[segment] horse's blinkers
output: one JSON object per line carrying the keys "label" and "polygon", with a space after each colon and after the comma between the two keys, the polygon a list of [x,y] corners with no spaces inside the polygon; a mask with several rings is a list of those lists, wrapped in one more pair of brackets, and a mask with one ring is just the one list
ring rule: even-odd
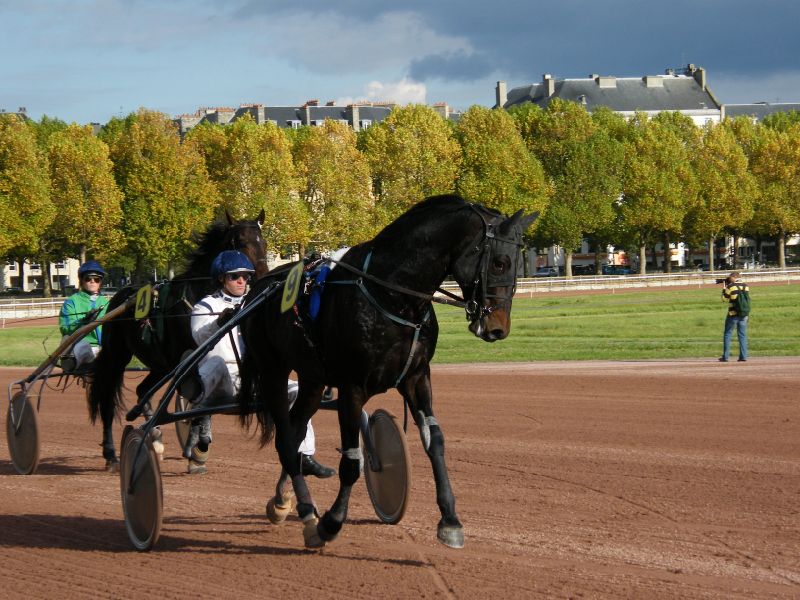
{"label": "horse's blinkers", "polygon": [[[520,229],[512,223],[511,232],[513,237],[504,237],[499,231],[499,225],[505,222],[507,218],[497,215],[488,220],[476,209],[484,224],[483,230],[475,247],[480,253],[473,282],[472,296],[466,303],[465,311],[467,320],[473,322],[488,316],[499,308],[510,304],[516,288],[516,274],[522,246]],[[496,266],[495,261],[507,256],[510,263]],[[508,292],[501,294],[488,292],[500,288],[506,288]],[[490,299],[494,299],[495,303],[489,307],[484,304]]]}

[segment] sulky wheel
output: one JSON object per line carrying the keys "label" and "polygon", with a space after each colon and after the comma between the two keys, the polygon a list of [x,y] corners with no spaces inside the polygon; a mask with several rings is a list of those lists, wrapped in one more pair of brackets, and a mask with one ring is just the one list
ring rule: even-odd
{"label": "sulky wheel", "polygon": [[151,438],[146,439],[143,431],[128,424],[124,431],[121,445],[120,484],[123,509],[127,531],[130,539],[137,550],[146,551],[152,548],[160,534],[163,510],[163,496],[161,476],[157,456],[152,447]]}
{"label": "sulky wheel", "polygon": [[380,470],[374,471],[371,467],[369,457],[365,457],[364,473],[368,491],[375,511],[380,520],[388,524],[397,524],[402,518],[408,506],[411,477],[411,462],[405,434],[395,416],[383,409],[378,409],[369,418],[370,431],[376,455],[380,464]]}
{"label": "sulky wheel", "polygon": [[[175,430],[181,452],[186,444],[191,428],[191,419],[183,419],[175,422]],[[189,401],[180,394],[176,394],[175,401],[175,412],[181,412],[189,410],[190,406]]]}
{"label": "sulky wheel", "polygon": [[9,452],[14,467],[19,474],[24,475],[32,474],[37,468],[40,455],[40,448],[38,412],[31,398],[23,391],[19,391],[14,395],[9,404],[6,427]]}

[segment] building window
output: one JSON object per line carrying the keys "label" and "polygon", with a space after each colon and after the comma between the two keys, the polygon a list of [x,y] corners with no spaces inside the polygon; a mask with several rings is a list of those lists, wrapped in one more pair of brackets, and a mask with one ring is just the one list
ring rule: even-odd
{"label": "building window", "polygon": [[16,261],[12,260],[8,260],[6,264],[9,271],[14,271],[18,268],[17,267]]}
{"label": "building window", "polygon": [[287,120],[287,126],[292,127],[290,128],[296,129],[300,128],[301,124],[302,124],[300,120]]}
{"label": "building window", "polygon": [[361,129],[365,129],[369,128],[372,124],[372,120],[369,119],[359,120],[359,125]]}
{"label": "building window", "polygon": [[66,263],[63,261],[58,262],[54,263],[55,268],[58,269],[65,269],[66,267]]}

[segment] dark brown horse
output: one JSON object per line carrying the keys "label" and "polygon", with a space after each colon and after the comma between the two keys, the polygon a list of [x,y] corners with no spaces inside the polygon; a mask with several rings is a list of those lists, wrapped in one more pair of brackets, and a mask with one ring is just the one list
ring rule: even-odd
{"label": "dark brown horse", "polygon": [[[262,232],[264,213],[263,209],[256,220],[234,221],[227,215],[227,223],[215,223],[202,235],[185,271],[170,281],[160,286],[157,306],[147,320],[135,320],[133,308],[103,326],[102,346],[95,363],[93,380],[90,384],[88,398],[92,423],[100,416],[103,424],[103,455],[110,470],[116,469],[118,462],[112,434],[113,419],[123,404],[122,387],[125,368],[135,355],[149,369],[149,373],[137,387],[137,395],[141,396],[177,365],[183,353],[196,347],[190,328],[191,307],[213,289],[210,273],[211,263],[220,252],[229,249],[237,249],[246,254],[256,267],[257,277],[267,272],[265,248]],[[122,304],[137,292],[137,288],[125,287],[110,300],[108,311]]]}
{"label": "dark brown horse", "polygon": [[[429,365],[435,350],[439,327],[430,300],[447,275],[451,275],[462,289],[470,332],[486,342],[501,340],[509,334],[511,309],[523,233],[537,215],[506,217],[452,195],[426,199],[408,211],[370,241],[351,248],[334,267],[325,283],[318,316],[313,322],[301,307],[281,313],[281,294],[271,294],[241,322],[247,349],[243,366],[240,402],[244,423],[250,421],[246,413],[255,407],[263,445],[269,441],[275,431],[277,451],[285,474],[267,508],[272,522],[284,520],[296,495],[298,514],[305,524],[305,546],[318,547],[335,538],[345,523],[351,489],[360,474],[359,424],[364,404],[373,396],[394,387],[400,391],[419,428],[424,447],[431,462],[441,516],[436,537],[450,547],[463,547],[463,530],[455,510],[455,502],[444,459],[444,436],[434,415]],[[340,488],[333,506],[318,521],[315,506],[301,471],[298,449],[310,417],[317,411],[325,386],[337,386],[342,455],[339,466]],[[291,411],[288,406],[286,379],[293,369],[299,376],[299,394]],[[259,297],[269,285],[275,286],[275,277],[268,276],[256,283],[245,304]]]}

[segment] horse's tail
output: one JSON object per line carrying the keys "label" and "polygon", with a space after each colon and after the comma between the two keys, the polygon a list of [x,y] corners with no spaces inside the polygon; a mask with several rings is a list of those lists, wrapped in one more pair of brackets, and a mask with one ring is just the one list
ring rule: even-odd
{"label": "horse's tail", "polygon": [[[99,414],[104,424],[116,417],[124,406],[122,390],[125,369],[133,356],[125,341],[126,326],[131,323],[126,320],[132,316],[132,308],[115,319],[111,319],[102,326],[101,350],[94,362],[94,371],[90,382],[87,396],[89,408],[90,420],[94,425]],[[116,294],[109,304],[109,311],[120,305],[136,290],[126,288]]]}
{"label": "horse's tail", "polygon": [[264,401],[261,390],[261,375],[253,352],[245,352],[242,361],[242,366],[240,370],[240,390],[238,398],[240,413],[240,423],[244,429],[249,429],[253,415],[255,413],[261,434],[260,439],[260,444],[262,448],[272,440],[275,430],[274,421],[268,407]]}

